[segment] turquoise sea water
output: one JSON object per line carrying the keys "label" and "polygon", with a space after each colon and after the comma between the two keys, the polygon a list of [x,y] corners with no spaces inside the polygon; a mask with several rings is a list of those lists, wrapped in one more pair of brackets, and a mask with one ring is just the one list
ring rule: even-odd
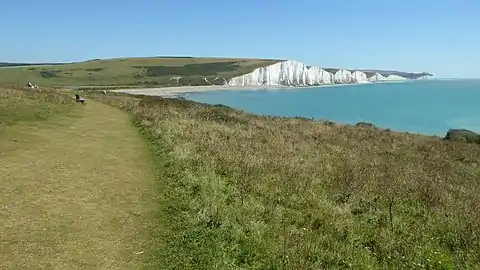
{"label": "turquoise sea water", "polygon": [[307,88],[268,90],[228,90],[188,94],[187,98],[195,101],[213,104],[222,104],[256,114],[283,116],[299,116],[332,121],[347,124],[354,124],[361,121],[372,123],[383,128],[389,128],[393,130],[443,136],[449,128],[466,128],[480,133],[480,80],[430,80],[399,83],[386,83]]}

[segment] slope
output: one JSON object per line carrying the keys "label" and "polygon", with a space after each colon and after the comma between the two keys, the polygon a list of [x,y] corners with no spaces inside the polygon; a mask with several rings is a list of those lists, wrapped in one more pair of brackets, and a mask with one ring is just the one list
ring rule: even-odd
{"label": "slope", "polygon": [[480,244],[478,233],[480,226],[480,185],[480,145],[444,141],[439,138],[383,130],[364,123],[348,126],[305,119],[255,116],[220,105],[206,105],[184,100],[118,95],[115,100],[112,96],[98,95],[97,97],[131,112],[139,121],[144,132],[148,134],[157,159],[155,164],[162,177],[158,178],[162,202],[159,206],[169,233],[164,239],[165,243],[156,252],[158,269],[429,269],[480,269]]}
{"label": "slope", "polygon": [[151,202],[152,185],[148,152],[143,140],[132,125],[128,115],[114,108],[94,102],[77,107],[65,114],[42,121],[25,121],[17,118],[13,125],[3,125],[0,135],[0,189],[2,193],[0,200],[0,269],[30,269],[34,268],[65,269],[109,269],[136,268],[142,265],[144,256],[148,255],[148,236],[153,206]]}
{"label": "slope", "polygon": [[205,78],[210,82],[216,84],[223,84],[224,80],[250,72],[256,68],[269,65],[277,62],[280,60],[252,59],[225,58],[167,57],[148,57],[143,58],[136,58],[98,59],[82,62],[48,66],[35,66],[0,68],[0,83],[17,83],[23,85],[30,81],[41,86],[52,86],[56,87],[73,86],[160,86],[207,85]]}

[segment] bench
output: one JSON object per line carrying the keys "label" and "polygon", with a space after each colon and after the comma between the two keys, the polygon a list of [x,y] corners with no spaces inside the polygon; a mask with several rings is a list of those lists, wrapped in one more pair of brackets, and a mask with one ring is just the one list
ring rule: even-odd
{"label": "bench", "polygon": [[75,94],[76,102],[79,103],[84,104],[85,103],[85,99],[82,98],[78,95],[80,94]]}

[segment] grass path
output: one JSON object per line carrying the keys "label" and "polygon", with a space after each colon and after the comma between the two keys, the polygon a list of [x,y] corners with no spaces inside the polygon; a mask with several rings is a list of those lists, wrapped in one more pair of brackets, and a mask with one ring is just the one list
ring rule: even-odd
{"label": "grass path", "polygon": [[37,269],[41,268],[56,269],[128,269],[141,267],[144,256],[148,256],[148,229],[152,224],[149,211],[153,211],[153,181],[150,158],[146,144],[130,121],[129,115],[119,110],[99,103],[90,102],[85,106],[79,106],[70,113],[45,122],[9,127],[0,138],[0,269]]}

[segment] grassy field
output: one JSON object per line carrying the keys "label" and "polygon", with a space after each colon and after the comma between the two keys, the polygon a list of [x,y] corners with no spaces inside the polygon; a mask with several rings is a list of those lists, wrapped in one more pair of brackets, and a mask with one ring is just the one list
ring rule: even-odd
{"label": "grassy field", "polygon": [[42,92],[23,91],[16,89],[0,89],[0,128],[5,128],[6,126],[22,122],[32,122],[44,120],[50,116],[65,111],[71,107],[72,103],[71,97],[64,95],[59,95],[56,93],[48,91]]}
{"label": "grassy field", "polygon": [[[348,126],[299,118],[262,117],[219,106],[210,106],[183,100],[131,96],[110,93],[106,95],[88,93],[86,106],[75,104],[69,95],[46,91],[1,90],[0,95],[0,191],[0,268],[166,269],[478,269],[480,265],[480,145],[378,129],[370,125]],[[131,122],[147,137],[142,138]]]}
{"label": "grassy field", "polygon": [[121,86],[125,87],[132,86],[171,86],[194,85],[223,84],[224,80],[250,72],[256,68],[272,64],[280,60],[221,58],[166,57],[152,57],[150,58],[125,58],[101,60],[95,60],[64,65],[0,68],[0,83],[7,83],[25,85],[28,81],[41,86],[57,87],[68,86]]}
{"label": "grassy field", "polygon": [[73,96],[48,91],[0,90],[0,191],[0,269],[134,269],[143,268],[148,269],[154,244],[151,235],[156,220],[155,187],[151,159],[146,142],[132,124],[130,115],[110,106],[88,101],[85,106],[75,104]]}
{"label": "grassy field", "polygon": [[6,68],[17,67],[34,66],[51,65],[62,65],[62,63],[26,63],[14,63],[4,62],[0,62],[0,68]]}
{"label": "grassy field", "polygon": [[356,127],[317,122],[305,119],[255,116],[220,106],[208,106],[187,101],[121,96],[99,96],[95,98],[122,108],[135,116],[137,125],[149,138],[156,157],[156,164],[159,174],[160,215],[166,225],[156,234],[163,244],[157,249],[155,262],[162,269],[451,269],[476,269],[480,267],[480,145],[444,141],[438,138],[392,132],[365,125]]}

